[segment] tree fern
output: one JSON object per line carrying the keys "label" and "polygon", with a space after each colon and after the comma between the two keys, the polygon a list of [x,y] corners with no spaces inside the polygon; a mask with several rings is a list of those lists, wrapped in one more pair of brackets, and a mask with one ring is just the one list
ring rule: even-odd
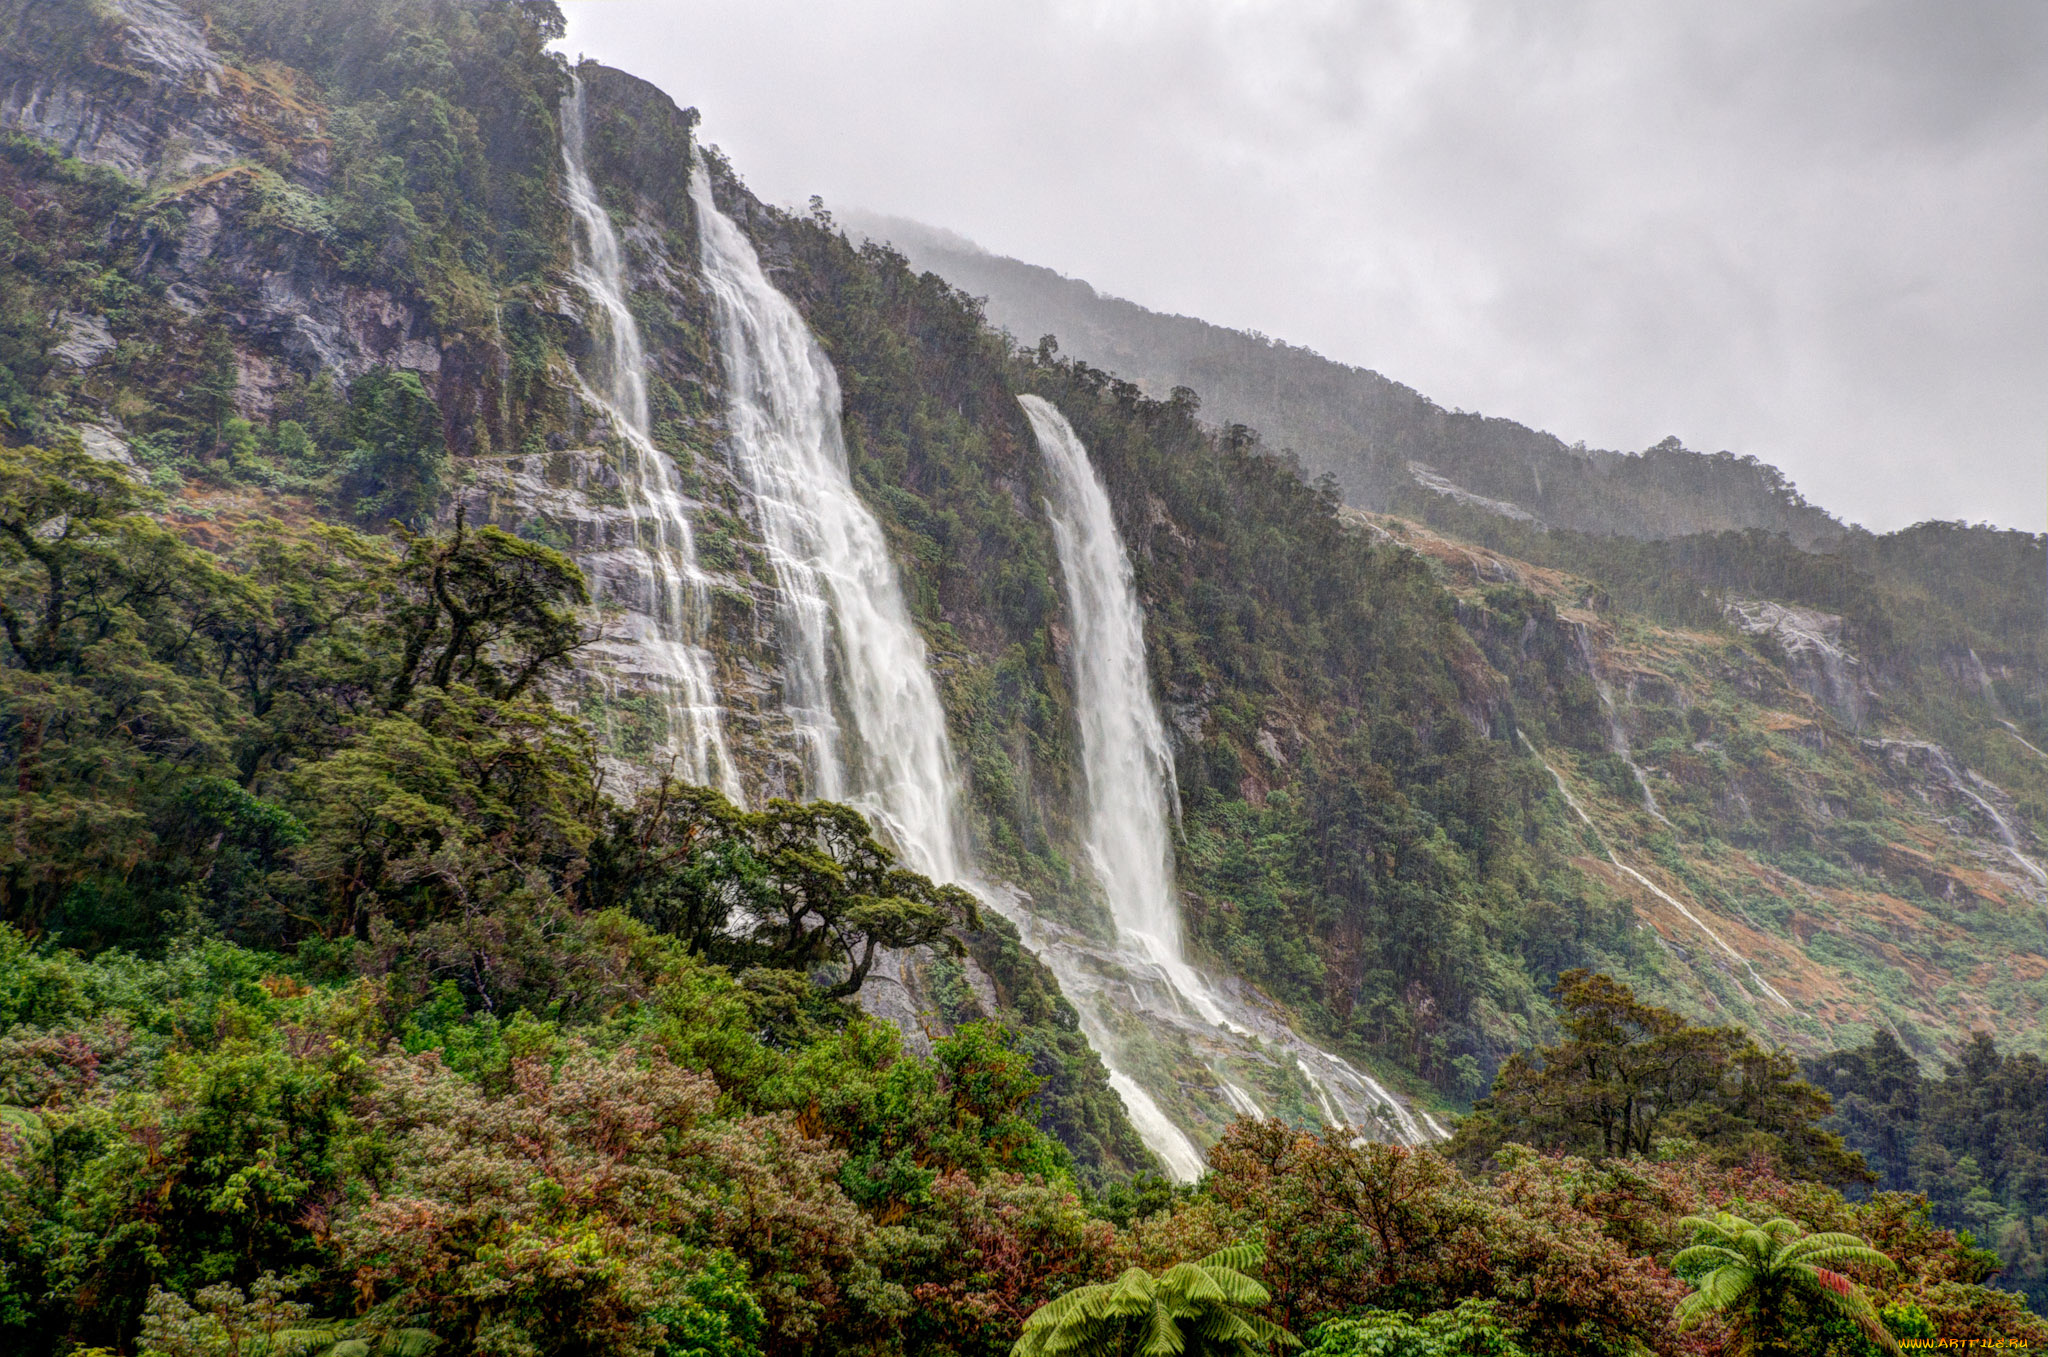
{"label": "tree fern", "polygon": [[1078,1288],[1047,1303],[1031,1315],[1013,1349],[1013,1357],[1243,1357],[1299,1343],[1291,1333],[1252,1311],[1270,1299],[1265,1287],[1243,1270],[1261,1265],[1265,1254],[1259,1245],[1241,1243],[1194,1262],[1177,1264],[1157,1276],[1142,1268],[1129,1268],[1114,1282]]}
{"label": "tree fern", "polygon": [[1712,1217],[1688,1216],[1679,1223],[1696,1229],[1699,1241],[1673,1258],[1674,1271],[1699,1274],[1695,1291],[1680,1304],[1676,1314],[1682,1328],[1693,1326],[1714,1313],[1730,1321],[1745,1352],[1768,1356],[1789,1353],[1790,1311],[1799,1303],[1817,1312],[1838,1314],[1854,1322],[1886,1352],[1898,1354],[1899,1348],[1872,1305],[1851,1280],[1828,1265],[1849,1263],[1891,1270],[1892,1260],[1853,1235],[1830,1232],[1807,1234],[1797,1222],[1779,1217],[1760,1225],[1724,1211]]}

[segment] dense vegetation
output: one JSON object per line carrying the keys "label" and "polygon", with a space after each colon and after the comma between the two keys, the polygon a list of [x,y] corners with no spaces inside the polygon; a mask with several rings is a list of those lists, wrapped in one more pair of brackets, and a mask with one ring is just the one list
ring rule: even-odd
{"label": "dense vegetation", "polygon": [[[377,965],[354,969],[193,937],[152,960],[116,949],[90,960],[1,930],[0,1049],[0,1339],[12,1352],[67,1352],[91,1345],[177,1357],[342,1350],[561,1354],[1004,1353],[1043,1303],[1077,1297],[1054,1321],[1123,1323],[1101,1286],[1198,1318],[1203,1291],[1186,1292],[1190,1263],[1246,1270],[1225,1292],[1252,1338],[1281,1327],[1323,1353],[1725,1353],[1750,1319],[1684,1301],[1697,1213],[1789,1220],[1792,1235],[1851,1234],[1886,1262],[1839,1262],[1890,1335],[2048,1341],[2048,1327],[1982,1284],[1997,1263],[1899,1192],[1853,1204],[1832,1189],[1783,1176],[1771,1137],[1753,1137],[1749,1161],[1724,1165],[1676,1137],[1646,1155],[1554,1156],[1510,1142],[1480,1174],[1439,1156],[1257,1121],[1231,1127],[1193,1192],[1142,1180],[1095,1196],[1077,1188],[1064,1150],[1020,1117],[1037,1083],[1000,1028],[970,1024],[920,1058],[904,1055],[894,1032],[804,986],[739,980],[620,912],[557,913],[543,950],[558,981],[544,1008],[466,1003],[468,975],[454,970],[428,990],[407,983],[422,944],[385,942]],[[1766,1337],[1839,1357],[1880,1351],[1853,1316],[1797,1303],[1771,1311]]]}
{"label": "dense vegetation", "polygon": [[1867,1045],[1806,1060],[1808,1078],[1834,1096],[1834,1113],[1827,1123],[1866,1159],[1881,1189],[1926,1194],[1939,1223],[1980,1239],[2004,1260],[2003,1285],[2025,1292],[2037,1311],[2048,1312],[2048,1063],[2033,1055],[2001,1055],[1989,1036],[1980,1032],[1940,1077],[1929,1078],[1888,1032],[1879,1030]]}
{"label": "dense vegetation", "polygon": [[[1696,1211],[1856,1235],[1894,1263],[1853,1272],[1891,1333],[2038,1337],[1962,1224],[2038,1271],[2040,1206],[2027,1070],[1980,1079],[2012,1114],[1892,1117],[1902,1179],[1842,1079],[1841,1132],[1891,1187],[1937,1194],[1845,1200],[1862,1174],[1784,1052],[1648,1005],[1613,980],[1576,976],[1554,1015],[1541,998],[1560,970],[1653,971],[1656,946],[1616,900],[1575,871],[1545,776],[1520,756],[1469,621],[1419,556],[1360,531],[1246,427],[1207,428],[1192,391],[1159,400],[1048,345],[1015,352],[960,292],[809,217],[763,208],[720,166],[715,191],[754,235],[839,366],[856,479],[885,519],[936,660],[988,868],[1082,922],[1095,905],[1075,861],[1073,724],[1041,470],[1014,394],[1040,392],[1072,418],[1107,480],[1148,608],[1150,659],[1176,733],[1190,927],[1207,960],[1263,986],[1327,1038],[1459,1103],[1494,1090],[1447,1154],[1359,1144],[1277,1121],[1230,1126],[1193,1191],[1156,1180],[1067,1007],[1006,925],[910,872],[844,807],[779,800],[743,811],[703,788],[606,781],[616,713],[578,694],[571,669],[594,629],[565,523],[466,513],[499,458],[552,459],[606,440],[573,391],[586,334],[566,307],[552,4],[204,0],[218,105],[126,65],[119,16],[90,5],[9,8],[47,61],[246,151],[194,169],[173,138],[139,179],[64,158],[28,138],[0,147],[0,403],[0,1139],[0,1347],[28,1352],[684,1354],[1007,1351],[1042,1303],[1101,1284],[1255,1346],[1277,1324],[1318,1352],[1718,1353],[1746,1332],[1734,1310],[1679,1327]],[[746,658],[758,553],[715,448],[717,383],[680,181],[694,120],[630,77],[586,67],[593,168],[633,237],[656,438],[702,506],[705,562],[721,573],[721,661]],[[1914,563],[1967,548],[2015,579],[2025,547],[1929,532],[1873,549],[1872,580],[1922,579],[1927,627],[1978,602]],[[857,1009],[880,948],[924,948],[938,1012],[909,1036]],[[1617,1072],[1573,1059],[1604,1041],[1633,1082],[1619,1135],[1577,1115]],[[1796,1308],[1771,1320],[1844,1357],[1872,1352],[1863,1329]],[[1558,699],[1590,733],[1594,700],[1581,685]],[[1127,1320],[1077,1300],[1062,1315]]]}

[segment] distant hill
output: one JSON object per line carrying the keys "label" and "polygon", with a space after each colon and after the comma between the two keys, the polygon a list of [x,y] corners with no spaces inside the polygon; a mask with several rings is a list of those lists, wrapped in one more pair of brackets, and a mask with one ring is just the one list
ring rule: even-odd
{"label": "distant hill", "polygon": [[984,299],[989,320],[1027,345],[1052,334],[1063,353],[1132,381],[1156,398],[1184,385],[1200,394],[1206,420],[1255,427],[1269,447],[1293,450],[1309,477],[1331,476],[1349,505],[1370,510],[1424,510],[1442,496],[1554,526],[1595,533],[1657,539],[1728,530],[1764,529],[1810,549],[1839,540],[1844,525],[1804,499],[1776,468],[1750,457],[1695,452],[1670,438],[1639,454],[1587,449],[1512,421],[1445,409],[1417,391],[1370,370],[1334,362],[1306,348],[1191,318],[1154,312],[1043,267],[990,253],[955,233],[900,218],[841,212],[848,230],[889,243],[916,266]]}

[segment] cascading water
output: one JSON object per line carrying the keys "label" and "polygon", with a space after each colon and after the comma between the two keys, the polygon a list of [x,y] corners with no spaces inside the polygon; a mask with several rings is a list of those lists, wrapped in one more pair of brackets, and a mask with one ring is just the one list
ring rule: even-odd
{"label": "cascading water", "polygon": [[[1370,1078],[1290,1031],[1277,1009],[1222,992],[1185,959],[1170,827],[1176,793],[1167,735],[1151,690],[1144,648],[1143,622],[1131,567],[1116,528],[1108,496],[1080,440],[1057,409],[1037,396],[1019,397],[1049,471],[1054,492],[1048,511],[1065,585],[1073,631],[1071,651],[1087,800],[1084,840],[1090,864],[1115,923],[1117,937],[1109,948],[1067,934],[1042,951],[1113,1072],[1120,1093],[1138,1086],[1114,1032],[1119,1010],[1135,1004],[1153,1024],[1176,1028],[1208,1069],[1220,1104],[1231,1115],[1261,1115],[1259,1104],[1234,1078],[1283,1089],[1298,1074],[1297,1098],[1333,1124],[1383,1127],[1410,1144],[1428,1138],[1401,1104]],[[1191,1177],[1200,1169],[1184,1125],[1151,1126],[1134,1110],[1134,1122],[1177,1176]],[[1048,936],[1044,921],[1034,920],[1026,940]]]}
{"label": "cascading water", "polygon": [[1103,1057],[1136,1129],[1178,1179],[1198,1177],[1203,1162],[1187,1130],[1119,1059],[1115,1025],[1135,1011],[1168,1019],[1213,1068],[1214,1099],[1228,1113],[1256,1113],[1258,1103],[1224,1072],[1243,1073],[1258,1064],[1267,1086],[1292,1066],[1332,1121],[1390,1124],[1403,1140],[1426,1136],[1396,1100],[1349,1064],[1302,1042],[1274,1012],[1223,999],[1182,958],[1162,779],[1171,772],[1142,659],[1142,636],[1127,574],[1099,486],[1078,454],[1102,507],[1069,542],[1097,559],[1118,562],[1086,608],[1091,618],[1117,616],[1124,639],[1102,652],[1119,653],[1086,704],[1101,731],[1091,768],[1113,769],[1092,800],[1106,811],[1090,838],[1109,899],[1136,901],[1129,937],[1109,947],[1030,913],[1012,892],[977,882],[963,844],[955,768],[938,693],[879,524],[853,490],[844,443],[836,373],[794,306],[769,282],[748,239],[716,206],[702,161],[692,169],[690,191],[728,386],[728,457],[753,499],[753,512],[777,582],[786,707],[803,743],[811,795],[845,800],[868,813],[917,871],[971,887],[1014,922],[1077,1006],[1084,1034]]}
{"label": "cascading water", "polygon": [[1525,732],[1518,732],[1520,740],[1551,776],[1555,785],[1569,808],[1591,833],[1611,865],[1643,887],[1691,923],[1729,958],[1745,968],[1752,981],[1761,992],[1789,1010],[1793,1007],[1785,996],[1763,979],[1751,961],[1732,947],[1689,908],[1634,867],[1622,861],[1607,844],[1584,807],[1572,794],[1558,770],[1544,758]]}
{"label": "cascading water", "polygon": [[753,498],[761,539],[777,580],[786,707],[804,743],[811,796],[848,801],[880,824],[913,868],[940,881],[966,883],[955,772],[942,706],[879,524],[852,487],[843,438],[837,375],[796,308],[769,282],[748,239],[716,206],[701,159],[690,174],[704,278],[711,292],[728,386],[728,456]]}
{"label": "cascading water", "polygon": [[571,276],[592,304],[603,345],[604,394],[585,383],[583,397],[606,414],[620,445],[616,468],[632,524],[627,541],[599,541],[573,553],[598,605],[616,608],[624,630],[591,647],[602,682],[627,674],[658,692],[668,727],[666,752],[682,780],[719,787],[737,800],[741,793],[736,768],[725,743],[723,713],[700,631],[708,600],[707,580],[697,564],[688,502],[680,491],[674,469],[649,437],[646,361],[640,329],[629,307],[621,244],[584,165],[585,110],[582,83],[572,77],[571,94],[562,107],[562,145],[567,199],[573,220]]}

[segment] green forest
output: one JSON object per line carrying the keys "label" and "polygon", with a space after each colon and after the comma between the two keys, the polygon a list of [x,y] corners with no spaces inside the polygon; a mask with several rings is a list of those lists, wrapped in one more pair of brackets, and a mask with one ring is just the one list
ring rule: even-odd
{"label": "green forest", "polygon": [[[1205,424],[1196,391],[1157,398],[1044,342],[1018,349],[967,295],[832,220],[763,206],[708,147],[719,204],[743,223],[839,369],[854,482],[884,523],[939,679],[984,868],[1083,926],[1095,915],[1075,829],[1077,738],[1043,472],[1015,396],[1042,394],[1070,418],[1107,485],[1145,604],[1151,677],[1176,726],[1182,900],[1194,952],[1455,1125],[1433,1146],[1357,1143],[1306,1108],[1221,1125],[1196,1184],[1161,1177],[1051,975],[984,903],[905,869],[876,825],[832,802],[774,798],[749,807],[665,775],[626,787],[610,769],[637,746],[633,712],[579,679],[595,606],[565,524],[490,499],[509,458],[550,463],[607,436],[575,394],[590,337],[560,299],[569,246],[561,189],[562,17],[550,0],[193,0],[211,84],[166,84],[142,67],[112,6],[3,0],[10,59],[172,130],[143,167],[74,158],[29,132],[0,139],[0,1349],[59,1357],[750,1357],[790,1353],[1309,1353],[1363,1357],[1894,1352],[1918,1340],[2048,1341],[2048,1092],[2039,1056],[1988,1035],[1796,1050],[1688,1001],[1660,936],[1601,878],[1515,723],[1592,745],[1598,713],[1558,653],[1516,669],[1487,627],[1533,601],[1501,593],[1480,620],[1423,555],[1369,530],[1251,428]],[[1703,591],[1739,587],[1835,609],[1894,677],[1886,701],[1960,749],[1992,744],[1929,657],[1961,646],[2015,671],[2040,658],[2042,623],[2012,609],[2040,540],[1936,525],[1815,556],[1763,535],[1641,543],[1455,518],[1438,526],[1600,582],[1611,610],[1721,626]],[[625,74],[586,65],[593,170],[640,253],[653,439],[705,508],[698,546],[726,577],[711,643],[727,668],[755,657],[765,567],[717,445],[720,382],[682,173],[696,147],[694,116]],[[914,1032],[868,1013],[879,956],[923,955],[935,1006]],[[2001,711],[2043,743],[2040,687],[2000,678]],[[1488,688],[1496,660],[1529,690]]]}

